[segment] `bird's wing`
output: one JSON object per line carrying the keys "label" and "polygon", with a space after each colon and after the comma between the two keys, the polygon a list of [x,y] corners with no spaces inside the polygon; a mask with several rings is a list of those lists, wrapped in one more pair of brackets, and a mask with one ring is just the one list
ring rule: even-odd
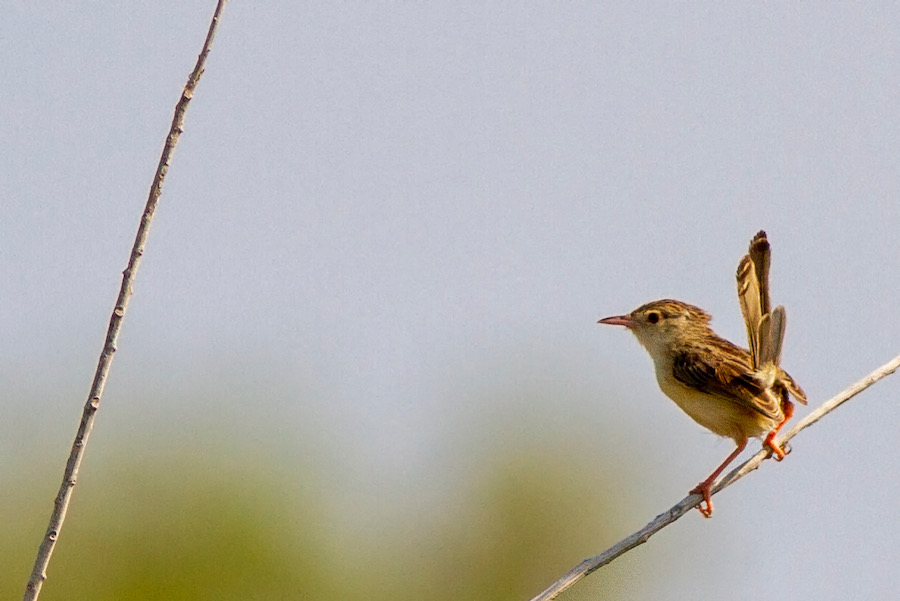
{"label": "bird's wing", "polygon": [[771,419],[779,421],[783,418],[778,395],[773,394],[750,364],[750,358],[743,349],[733,347],[739,353],[716,353],[703,349],[692,349],[678,353],[673,361],[673,374],[676,379],[687,386],[710,395],[725,399],[758,412]]}

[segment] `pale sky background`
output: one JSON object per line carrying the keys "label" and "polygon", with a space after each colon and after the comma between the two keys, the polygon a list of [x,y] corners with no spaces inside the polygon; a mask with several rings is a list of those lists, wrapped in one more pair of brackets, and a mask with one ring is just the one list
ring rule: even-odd
{"label": "pale sky background", "polygon": [[[658,391],[647,354],[627,332],[595,325],[596,320],[668,296],[707,308],[719,334],[744,343],[733,272],[753,233],[765,228],[773,245],[772,290],[789,315],[784,364],[816,406],[900,352],[898,227],[900,219],[900,6],[884,3],[621,3],[439,4],[230,2],[169,174],[84,470],[128,441],[224,432],[296,460],[317,463],[318,451],[296,433],[312,427],[327,441],[333,487],[348,508],[348,528],[363,528],[388,512],[441,504],[442,495],[472,466],[451,457],[515,432],[565,451],[567,432],[596,431],[596,453],[615,460],[642,501],[616,526],[624,537],[679,500],[731,451],[732,445],[700,430]],[[0,16],[0,277],[0,478],[8,479],[41,462],[62,469],[175,102],[202,43],[214,2],[40,3],[10,1]],[[643,546],[634,596],[651,599],[895,599],[899,584],[897,400],[900,382],[895,375],[796,439],[790,457],[717,496],[714,520],[691,514]],[[245,405],[220,406],[211,384],[249,395]],[[488,403],[490,389],[506,391],[507,403]],[[597,540],[598,553],[616,541]]]}

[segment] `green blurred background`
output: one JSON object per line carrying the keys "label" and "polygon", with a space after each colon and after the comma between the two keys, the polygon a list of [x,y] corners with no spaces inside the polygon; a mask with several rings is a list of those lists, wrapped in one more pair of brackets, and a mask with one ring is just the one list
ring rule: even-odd
{"label": "green blurred background", "polygon": [[[631,489],[635,482],[607,450],[616,437],[588,413],[570,413],[589,393],[568,387],[541,390],[539,386],[484,393],[485,416],[508,421],[510,428],[468,427],[450,405],[442,429],[467,428],[467,433],[451,432],[422,460],[429,472],[356,476],[353,446],[315,423],[316,404],[303,389],[278,380],[269,363],[247,358],[244,369],[267,371],[265,395],[238,375],[218,381],[181,382],[188,391],[163,401],[165,412],[151,408],[160,402],[134,382],[133,393],[114,375],[87,454],[65,527],[51,563],[42,599],[528,599],[584,558],[603,549],[637,523],[629,514],[650,515]],[[6,599],[20,596],[48,517],[66,453],[66,414],[74,433],[78,391],[53,389],[54,378],[48,375],[46,394],[54,399],[59,414],[33,433],[43,441],[45,455],[27,466],[5,461],[0,509],[0,563],[5,567],[0,592]],[[640,561],[628,557],[586,581],[564,598],[592,598],[621,592],[624,577],[632,595],[640,590],[639,578],[625,575],[640,567]],[[129,432],[114,432],[108,414],[132,413],[116,406],[126,402],[146,407],[150,416]],[[280,420],[269,395],[292,401],[289,425]],[[24,401],[20,424],[39,424],[35,416],[24,413],[40,401]],[[524,408],[545,405],[544,420],[523,414]],[[554,406],[565,415],[553,419]]]}

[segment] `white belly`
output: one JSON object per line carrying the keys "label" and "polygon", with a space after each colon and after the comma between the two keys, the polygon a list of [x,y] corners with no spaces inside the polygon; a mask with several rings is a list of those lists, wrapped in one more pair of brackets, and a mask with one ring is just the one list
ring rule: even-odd
{"label": "white belly", "polygon": [[763,438],[777,423],[752,409],[725,398],[709,395],[686,386],[673,377],[670,369],[657,370],[657,378],[660,389],[697,423],[718,435],[730,438],[739,444],[751,437]]}

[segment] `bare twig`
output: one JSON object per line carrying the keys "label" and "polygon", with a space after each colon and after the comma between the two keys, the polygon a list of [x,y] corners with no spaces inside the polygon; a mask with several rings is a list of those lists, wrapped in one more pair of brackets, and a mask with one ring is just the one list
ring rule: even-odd
{"label": "bare twig", "polygon": [[143,253],[151,222],[157,206],[165,176],[168,170],[172,155],[183,128],[185,113],[204,68],[225,2],[219,0],[212,18],[204,44],[175,109],[173,119],[153,181],[132,249],[108,328],[104,346],[100,356],[94,378],[71,451],[66,466],[63,479],[55,500],[54,507],[46,533],[41,544],[23,597],[25,601],[37,600],[46,577],[46,569],[63,524],[85,450],[116,348],[117,339],[132,291],[134,279]]}
{"label": "bare twig", "polygon": [[[671,508],[658,516],[643,528],[629,536],[597,556],[585,560],[531,601],[550,601],[581,579],[635,547],[645,542],[654,534],[666,526],[674,522],[701,502],[702,496],[698,494],[691,494]],[[879,380],[895,372],[900,366],[900,355],[823,404],[799,422],[784,435],[780,442],[784,444],[804,429],[818,421],[827,414]],[[712,495],[717,493],[759,467],[762,461],[770,455],[771,451],[764,448],[718,481],[711,489]]]}

